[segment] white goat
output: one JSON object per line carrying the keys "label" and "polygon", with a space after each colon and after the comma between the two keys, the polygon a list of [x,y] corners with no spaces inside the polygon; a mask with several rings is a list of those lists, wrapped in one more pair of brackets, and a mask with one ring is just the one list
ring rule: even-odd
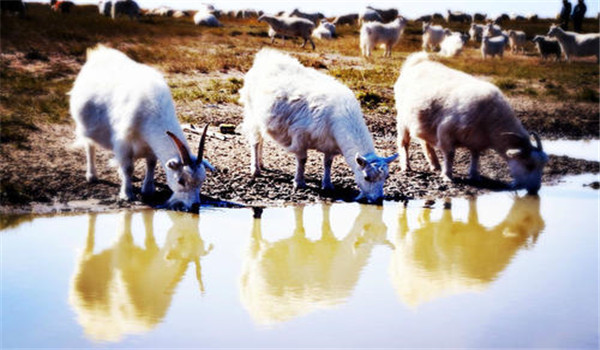
{"label": "white goat", "polygon": [[87,161],[86,179],[90,182],[97,178],[95,163],[95,146],[98,145],[113,151],[121,179],[120,198],[130,200],[135,199],[131,179],[134,168],[134,160],[138,158],[146,158],[147,168],[141,191],[144,196],[154,193],[154,170],[158,159],[164,167],[168,184],[173,193],[166,206],[176,209],[188,209],[199,204],[200,189],[206,177],[205,168],[214,169],[203,157],[204,145],[204,135],[201,140],[197,157],[192,157],[177,119],[171,94],[169,88],[161,74],[153,68],[135,62],[119,51],[100,46],[88,51],[87,60],[76,79],[70,94],[70,112],[76,124],[76,134],[79,143],[85,145]]}
{"label": "white goat", "polygon": [[464,39],[462,34],[457,32],[452,34],[445,37],[440,46],[440,50],[439,55],[446,57],[453,57],[457,56],[462,52],[464,45]]}
{"label": "white goat", "polygon": [[323,189],[334,189],[331,180],[331,165],[335,155],[342,154],[353,171],[360,193],[356,200],[365,200],[369,202],[379,202],[383,197],[383,185],[388,173],[388,164],[396,158],[397,154],[387,158],[376,156],[372,138],[364,121],[359,102],[351,90],[330,76],[303,66],[295,59],[287,55],[271,49],[262,49],[255,57],[253,65],[244,78],[244,85],[240,92],[240,101],[244,107],[244,130],[251,148],[251,172],[253,177],[261,174],[263,138],[268,135],[290,152],[296,154],[297,168],[294,183],[295,188],[306,187],[304,176],[308,148],[324,153],[324,172],[322,183]]}
{"label": "white goat", "polygon": [[501,58],[503,57],[504,49],[505,49],[507,40],[505,36],[501,36],[495,37],[484,36],[482,40],[481,46],[481,50],[482,58],[485,59],[489,56],[493,57],[498,56]]}
{"label": "white goat", "polygon": [[537,193],[540,187],[543,167],[548,159],[542,148],[539,138],[535,132],[536,146],[531,145],[529,134],[523,127],[499,89],[494,85],[430,60],[426,52],[411,54],[404,63],[399,77],[394,87],[396,103],[398,130],[398,146],[400,151],[402,170],[410,170],[408,151],[411,136],[418,138],[432,170],[438,170],[440,165],[433,146],[437,146],[442,152],[444,159],[442,175],[445,179],[451,181],[454,155],[456,147],[466,147],[471,153],[470,179],[479,179],[478,162],[480,153],[487,149],[492,149],[499,153],[508,163],[514,182],[514,188],[525,187],[529,193]]}
{"label": "white goat", "polygon": [[391,53],[393,46],[397,44],[406,26],[407,22],[404,18],[400,17],[391,22],[386,24],[376,22],[369,22],[363,23],[360,32],[360,45],[362,56],[370,57],[371,51],[378,43],[385,47],[384,57],[391,57]]}
{"label": "white goat", "polygon": [[274,41],[275,35],[294,37],[300,37],[304,39],[302,46],[304,48],[308,40],[311,44],[314,51],[315,45],[311,37],[311,35],[314,29],[314,23],[307,19],[296,17],[286,17],[282,16],[280,17],[267,15],[263,15],[258,18],[258,22],[265,22],[269,25],[271,29],[268,33],[275,33],[272,37],[272,44]]}
{"label": "white goat", "polygon": [[441,44],[444,39],[446,35],[450,33],[448,29],[446,29],[441,26],[437,25],[433,25],[426,21],[423,25],[423,35],[422,40],[423,42],[422,47],[424,51],[428,49],[433,50]]}
{"label": "white goat", "polygon": [[312,36],[319,39],[332,39],[335,35],[335,25],[327,21],[321,21],[320,25],[314,30],[313,31]]}
{"label": "white goat", "polygon": [[205,10],[199,10],[194,16],[193,18],[194,24],[198,26],[215,27],[221,27],[222,25],[220,22],[213,13],[208,12]]}
{"label": "white goat", "polygon": [[515,55],[520,49],[523,54],[525,47],[526,41],[527,41],[526,37],[526,33],[522,31],[510,30],[508,30],[509,46],[510,44],[511,52]]}
{"label": "white goat", "polygon": [[469,30],[470,39],[477,42],[481,42],[482,39],[485,26],[481,24],[472,23]]}
{"label": "white goat", "polygon": [[560,27],[556,25],[552,25],[548,33],[549,37],[557,39],[565,56],[566,61],[569,61],[571,56],[577,56],[581,57],[588,56],[596,56],[598,62],[600,62],[600,34],[598,33],[579,34],[574,32],[565,31]]}
{"label": "white goat", "polygon": [[532,40],[536,45],[539,52],[542,58],[546,60],[549,55],[556,55],[556,61],[560,60],[561,54],[561,49],[559,44],[557,40],[553,38],[551,38],[544,36],[536,35]]}

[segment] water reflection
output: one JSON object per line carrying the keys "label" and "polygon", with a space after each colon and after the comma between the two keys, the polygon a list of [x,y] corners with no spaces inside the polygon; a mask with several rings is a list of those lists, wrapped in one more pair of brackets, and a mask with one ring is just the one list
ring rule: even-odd
{"label": "water reflection", "polygon": [[281,322],[321,309],[333,307],[347,300],[356,285],[362,270],[366,264],[374,246],[381,244],[391,244],[386,240],[387,228],[382,219],[383,207],[362,205],[350,231],[343,239],[337,239],[332,231],[330,221],[330,204],[322,204],[322,222],[320,239],[313,241],[307,238],[304,226],[304,207],[294,207],[295,228],[291,237],[270,243],[262,237],[261,219],[254,218],[250,245],[246,256],[240,281],[242,303],[257,323],[270,324]]}
{"label": "water reflection", "polygon": [[518,251],[523,248],[527,249],[533,246],[544,227],[544,221],[540,214],[540,199],[536,196],[515,197],[511,208],[503,221],[497,225],[489,228],[482,225],[479,221],[475,198],[469,202],[468,222],[455,221],[450,210],[444,210],[441,219],[437,221],[431,221],[431,209],[424,208],[420,214],[418,228],[409,229],[406,208],[400,209],[398,230],[394,242],[396,248],[391,261],[390,272],[395,290],[402,301],[412,307],[440,297],[471,291],[482,290],[504,270]]}
{"label": "water reflection", "polygon": [[171,302],[174,291],[192,262],[195,266],[195,271],[200,291],[204,290],[201,274],[200,259],[211,251],[212,245],[206,246],[199,233],[198,224],[199,216],[184,213],[168,212],[172,225],[167,234],[165,242],[162,248],[157,245],[154,235],[153,221],[154,211],[144,211],[142,215],[145,229],[145,238],[144,247],[137,246],[134,242],[131,228],[132,212],[124,212],[120,214],[118,229],[118,240],[109,248],[94,254],[96,214],[89,214],[88,234],[85,249],[79,258],[70,288],[69,301],[87,335],[92,339],[98,341],[118,341],[125,335],[145,332],[151,329],[164,318]]}

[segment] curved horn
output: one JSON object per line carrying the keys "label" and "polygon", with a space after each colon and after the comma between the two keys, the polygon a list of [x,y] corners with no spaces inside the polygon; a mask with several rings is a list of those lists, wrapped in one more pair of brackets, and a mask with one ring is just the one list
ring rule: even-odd
{"label": "curved horn", "polygon": [[535,132],[531,132],[531,134],[534,138],[536,142],[536,146],[539,151],[543,151],[542,145],[541,142],[539,135]]}
{"label": "curved horn", "polygon": [[179,138],[169,131],[166,131],[166,133],[173,141],[179,153],[182,160],[183,165],[188,165],[188,166],[192,164],[191,158],[187,149],[185,145]]}
{"label": "curved horn", "polygon": [[204,148],[207,131],[209,124],[208,125],[207,123],[202,132],[202,134],[199,145],[197,156],[197,165],[201,164],[203,158]]}

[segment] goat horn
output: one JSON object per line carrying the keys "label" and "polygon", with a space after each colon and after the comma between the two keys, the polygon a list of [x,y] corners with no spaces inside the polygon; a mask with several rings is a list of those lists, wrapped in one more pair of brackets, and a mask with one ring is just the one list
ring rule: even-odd
{"label": "goat horn", "polygon": [[167,135],[172,139],[176,147],[177,148],[183,163],[183,165],[191,165],[192,163],[190,155],[185,145],[179,138],[169,131],[166,131]]}
{"label": "goat horn", "polygon": [[535,132],[531,132],[531,134],[534,138],[536,142],[536,145],[539,151],[543,151],[542,145],[541,142],[539,135]]}
{"label": "goat horn", "polygon": [[208,125],[207,123],[202,132],[202,134],[199,145],[197,157],[197,163],[198,165],[201,164],[203,158],[204,148],[207,131],[209,124]]}

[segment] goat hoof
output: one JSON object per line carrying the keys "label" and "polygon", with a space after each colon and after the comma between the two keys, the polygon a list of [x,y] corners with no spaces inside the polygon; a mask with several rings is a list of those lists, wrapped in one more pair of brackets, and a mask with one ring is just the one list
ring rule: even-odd
{"label": "goat hoof", "polygon": [[89,183],[94,183],[98,181],[98,179],[96,175],[94,174],[86,174],[86,181]]}
{"label": "goat hoof", "polygon": [[295,182],[294,185],[294,191],[296,191],[307,188],[307,186],[305,182]]}

